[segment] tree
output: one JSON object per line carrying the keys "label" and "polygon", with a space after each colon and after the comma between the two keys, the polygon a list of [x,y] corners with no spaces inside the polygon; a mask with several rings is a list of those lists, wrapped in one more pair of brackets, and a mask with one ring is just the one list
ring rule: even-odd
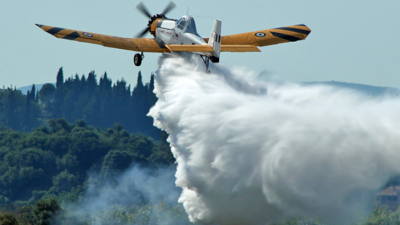
{"label": "tree", "polygon": [[32,84],[31,90],[32,91],[28,92],[27,96],[30,100],[35,101],[36,99],[35,93],[36,95],[36,89],[35,84]]}
{"label": "tree", "polygon": [[148,101],[149,108],[152,108],[150,107],[154,106],[158,99],[157,98],[156,94],[154,92],[155,87],[155,83],[154,74],[151,74],[149,86],[148,95],[149,96]]}
{"label": "tree", "polygon": [[18,122],[17,124],[18,119],[17,106],[17,101],[15,97],[15,91],[13,90],[8,89],[7,108],[6,106],[7,116],[7,121],[6,125],[14,129],[19,129]]}
{"label": "tree", "polygon": [[60,67],[58,73],[57,72],[56,83],[56,88],[59,90],[61,90],[64,82],[63,69],[64,68]]}
{"label": "tree", "polygon": [[52,102],[54,101],[54,100],[56,89],[54,85],[55,84],[47,83],[39,90],[38,97],[41,104],[47,105]]}
{"label": "tree", "polygon": [[62,108],[64,101],[65,94],[63,90],[64,82],[63,70],[61,66],[57,74],[56,81],[56,87],[55,100],[51,111],[53,115],[52,114],[53,118],[59,118],[63,116]]}
{"label": "tree", "polygon": [[27,129],[31,129],[31,122],[32,118],[31,113],[32,109],[31,111],[31,104],[32,98],[29,96],[30,94],[29,90],[26,98],[26,105],[25,116],[24,121],[25,119],[25,127],[26,125]]}
{"label": "tree", "polygon": [[18,225],[17,219],[15,217],[12,213],[6,212],[0,212],[0,224],[3,225]]}
{"label": "tree", "polygon": [[59,204],[55,198],[45,199],[45,198],[38,201],[32,206],[29,205],[24,207],[20,209],[21,218],[24,223],[24,224],[41,225],[48,225],[55,224],[56,220],[56,217],[62,213],[62,210]]}
{"label": "tree", "polygon": [[107,154],[104,159],[102,165],[102,170],[103,176],[107,177],[115,175],[115,173],[118,173],[128,168],[131,163],[135,160],[139,156],[134,151],[124,150],[112,150],[107,153]]}
{"label": "tree", "polygon": [[78,186],[79,183],[78,180],[75,175],[71,174],[68,170],[64,170],[64,171],[53,177],[53,187],[56,187],[60,192],[63,191],[69,191],[73,188],[77,186]]}

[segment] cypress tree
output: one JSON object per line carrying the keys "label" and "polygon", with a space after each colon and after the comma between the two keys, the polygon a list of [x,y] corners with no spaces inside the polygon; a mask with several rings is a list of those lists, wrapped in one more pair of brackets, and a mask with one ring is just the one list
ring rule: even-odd
{"label": "cypress tree", "polygon": [[[32,127],[31,126],[31,95],[28,90],[28,93],[26,97],[26,101],[25,112],[24,120],[25,130],[30,131]],[[33,91],[35,90],[32,87]]]}
{"label": "cypress tree", "polygon": [[88,75],[87,82],[86,80],[87,89],[88,93],[87,93],[89,98],[91,98],[94,93],[97,86],[97,83],[95,71],[91,71]]}
{"label": "cypress tree", "polygon": [[36,89],[35,84],[32,84],[31,90],[29,95],[26,96],[31,100],[35,101],[36,97],[35,95],[36,93]]}
{"label": "cypress tree", "polygon": [[155,80],[154,78],[154,74],[151,74],[149,86],[148,95],[148,102],[149,108],[150,108],[155,105],[156,101],[158,100],[155,93],[154,94],[155,83],[154,85]]}
{"label": "cypress tree", "polygon": [[56,87],[59,91],[62,88],[64,81],[63,71],[63,67],[62,67],[60,68],[59,69],[59,70],[57,74],[56,81]]}
{"label": "cypress tree", "polygon": [[143,95],[144,86],[143,83],[142,78],[141,71],[139,71],[137,79],[137,83],[136,86],[133,91],[133,94],[139,96]]}
{"label": "cypress tree", "polygon": [[14,129],[18,129],[17,116],[18,118],[17,111],[17,106],[16,102],[15,95],[16,90],[12,90],[12,88],[8,89],[7,103],[6,108],[7,112],[6,113],[7,121],[6,125],[11,128]]}
{"label": "cypress tree", "polygon": [[64,79],[62,66],[57,73],[56,82],[56,91],[54,105],[52,112],[54,118],[58,118],[62,116],[63,114],[63,109],[62,111],[64,100],[64,95],[65,93],[63,91]]}

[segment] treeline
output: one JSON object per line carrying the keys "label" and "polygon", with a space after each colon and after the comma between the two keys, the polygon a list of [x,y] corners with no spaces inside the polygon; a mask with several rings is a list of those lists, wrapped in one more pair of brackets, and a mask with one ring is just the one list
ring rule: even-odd
{"label": "treeline", "polygon": [[29,133],[25,133],[8,129],[0,129],[0,207],[14,206],[18,207],[27,203],[33,203],[43,197],[58,196],[62,195],[70,201],[74,201],[84,187],[88,171],[99,173],[105,178],[112,177],[129,167],[132,163],[146,167],[153,167],[159,165],[168,165],[173,164],[174,160],[164,136],[163,141],[155,142],[153,139],[140,134],[130,134],[119,124],[115,124],[113,128],[102,130],[86,125],[85,120],[80,120],[73,124],[69,123],[64,119],[51,119],[49,123],[49,128],[40,127]]}
{"label": "treeline", "polygon": [[46,125],[49,119],[64,118],[71,123],[82,118],[90,125],[104,129],[112,126],[116,122],[123,125],[128,132],[134,133],[139,132],[158,139],[161,131],[154,127],[152,118],[146,116],[149,110],[155,103],[158,100],[153,92],[154,88],[154,76],[152,75],[149,83],[143,84],[141,72],[138,74],[136,87],[131,88],[123,79],[113,84],[111,79],[105,73],[100,78],[98,83],[97,76],[94,71],[90,72],[87,76],[83,75],[80,77],[77,75],[64,79],[63,69],[60,68],[56,77],[56,85],[48,83],[43,86],[38,92],[33,84],[32,90],[28,92],[26,96],[16,89],[8,88],[4,90],[0,90],[0,126],[8,127],[15,130],[26,131],[30,131],[42,125]]}
{"label": "treeline", "polygon": [[35,88],[33,85],[33,95],[30,91],[26,96],[21,93],[21,91],[11,88],[4,89],[0,89],[0,126],[7,127],[17,130],[26,131],[39,126],[42,122],[41,118],[42,116],[42,108],[37,102]]}
{"label": "treeline", "polygon": [[116,205],[106,207],[106,208],[92,213],[84,218],[77,218],[75,214],[67,211],[64,207],[60,205],[56,198],[43,198],[31,205],[24,206],[14,211],[2,211],[0,208],[0,225],[50,225],[54,224],[61,225],[68,225],[72,224],[77,225],[82,225],[97,224],[101,225],[106,224],[129,225],[135,224],[139,225],[156,224],[201,225],[199,224],[190,222],[184,209],[181,204],[169,205],[162,201],[154,204],[135,205],[131,207],[116,206]]}

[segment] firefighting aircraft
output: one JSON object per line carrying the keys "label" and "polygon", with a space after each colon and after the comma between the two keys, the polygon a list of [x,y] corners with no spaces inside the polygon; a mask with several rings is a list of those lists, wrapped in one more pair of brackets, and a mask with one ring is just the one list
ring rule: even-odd
{"label": "firefighting aircraft", "polygon": [[[218,63],[220,56],[220,52],[260,52],[259,47],[288,42],[293,42],[305,39],[311,31],[306,25],[302,24],[297,25],[237,34],[221,36],[221,21],[216,19],[209,38],[203,38],[197,33],[194,19],[188,15],[184,15],[178,20],[167,18],[165,15],[177,6],[171,1],[166,7],[161,14],[151,15],[143,3],[138,3],[137,9],[149,18],[148,26],[134,38],[125,38],[113,36],[80,31],[38,24],[35,24],[45,31],[58,38],[101,45],[107,47],[116,48],[140,52],[134,55],[133,61],[136,66],[140,66],[145,52],[171,53],[174,52],[191,52],[199,54],[205,63],[207,73],[209,73],[209,62]],[[149,32],[155,38],[142,38]]]}

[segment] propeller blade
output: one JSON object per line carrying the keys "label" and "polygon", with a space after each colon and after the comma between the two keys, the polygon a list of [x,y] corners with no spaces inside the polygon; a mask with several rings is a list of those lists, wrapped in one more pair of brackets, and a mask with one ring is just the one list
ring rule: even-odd
{"label": "propeller blade", "polygon": [[140,12],[149,18],[153,17],[152,16],[148,10],[142,2],[140,2],[136,7]]}
{"label": "propeller blade", "polygon": [[164,14],[165,15],[177,6],[171,1],[166,7],[161,14]]}
{"label": "propeller blade", "polygon": [[141,38],[151,29],[148,27],[146,28],[135,36],[135,38]]}

